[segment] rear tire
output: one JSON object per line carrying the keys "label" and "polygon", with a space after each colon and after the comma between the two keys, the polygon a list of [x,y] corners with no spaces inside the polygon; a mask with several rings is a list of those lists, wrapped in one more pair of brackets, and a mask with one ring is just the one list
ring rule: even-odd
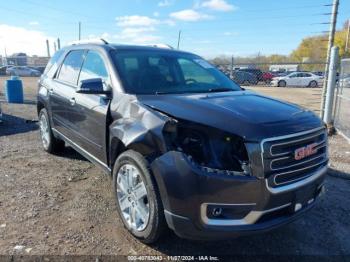
{"label": "rear tire", "polygon": [[313,80],[313,81],[310,82],[308,86],[312,88],[316,88],[318,85],[318,83],[317,82]]}
{"label": "rear tire", "polygon": [[286,85],[286,81],[282,80],[281,79],[278,83],[278,87],[286,87],[287,83]]}
{"label": "rear tire", "polygon": [[[132,150],[128,150],[120,155],[114,164],[113,173],[113,188],[116,200],[117,210],[125,228],[136,238],[142,242],[148,244],[154,243],[164,234],[167,229],[167,225],[165,220],[163,204],[155,181],[149,170],[147,162],[142,155],[137,152]],[[143,194],[139,193],[140,188],[144,185]],[[140,194],[143,198],[139,198]]]}
{"label": "rear tire", "polygon": [[57,153],[63,150],[65,146],[65,142],[56,138],[55,138],[52,132],[47,110],[44,108],[40,110],[39,116],[40,134],[43,147],[46,152],[51,153]]}

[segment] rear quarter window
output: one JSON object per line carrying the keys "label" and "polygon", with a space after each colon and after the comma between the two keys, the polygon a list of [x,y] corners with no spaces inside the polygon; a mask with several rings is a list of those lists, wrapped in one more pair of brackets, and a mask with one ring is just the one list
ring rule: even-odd
{"label": "rear quarter window", "polygon": [[65,58],[62,65],[57,78],[58,79],[73,85],[77,85],[79,74],[84,58],[85,51],[83,50],[74,50],[70,52],[69,52],[67,56]]}
{"label": "rear quarter window", "polygon": [[58,68],[58,63],[64,52],[64,50],[60,50],[56,52],[49,61],[43,73],[44,75],[53,76],[53,75],[56,71]]}

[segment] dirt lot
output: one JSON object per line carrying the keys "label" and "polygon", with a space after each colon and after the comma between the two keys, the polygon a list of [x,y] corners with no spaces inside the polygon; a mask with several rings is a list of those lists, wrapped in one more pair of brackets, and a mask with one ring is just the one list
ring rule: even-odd
{"label": "dirt lot", "polygon": [[[5,117],[5,121],[0,128],[0,255],[16,254],[47,255],[77,254],[110,255],[120,254],[125,255],[162,255],[261,255],[270,254],[293,255],[307,254],[312,255],[350,255],[350,180],[331,176],[327,177],[325,195],[313,210],[300,219],[282,228],[266,234],[240,238],[229,241],[213,242],[196,242],[179,239],[172,233],[155,246],[143,245],[127,234],[117,216],[111,189],[111,180],[97,168],[71,149],[67,147],[63,154],[55,156],[44,153],[40,144],[37,124],[24,121],[36,118],[35,97],[37,78],[24,78],[24,87],[26,98],[26,104],[18,105],[4,103],[3,92],[0,88],[0,99]],[[315,110],[319,108],[320,89],[284,88],[255,87],[256,91],[293,102]],[[350,171],[350,144],[340,136],[333,136],[330,140],[330,151],[332,175],[348,177]],[[5,78],[0,78],[1,87]]]}

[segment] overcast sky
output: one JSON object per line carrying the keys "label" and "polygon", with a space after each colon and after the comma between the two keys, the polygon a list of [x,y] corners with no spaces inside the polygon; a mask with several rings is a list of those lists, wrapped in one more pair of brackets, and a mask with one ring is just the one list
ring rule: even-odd
{"label": "overcast sky", "polygon": [[[266,0],[121,0],[95,0],[76,1],[68,0],[13,0],[0,2],[0,54],[4,55],[5,47],[8,55],[17,52],[25,52],[30,55],[46,55],[45,39],[49,39],[53,47],[53,41],[60,37],[62,45],[78,39],[78,21],[82,22],[82,39],[102,37],[111,42],[124,43],[166,43],[177,47],[178,31],[182,30],[181,48],[209,58],[218,55],[238,55],[242,56],[259,54],[289,54],[300,42],[303,37],[320,33],[328,30],[329,25],[320,23],[329,22],[329,15],[322,15],[331,11],[331,7],[323,5],[331,4],[332,0],[298,0],[288,1]],[[343,22],[350,17],[350,0],[340,0],[338,23],[338,28],[342,26]]]}

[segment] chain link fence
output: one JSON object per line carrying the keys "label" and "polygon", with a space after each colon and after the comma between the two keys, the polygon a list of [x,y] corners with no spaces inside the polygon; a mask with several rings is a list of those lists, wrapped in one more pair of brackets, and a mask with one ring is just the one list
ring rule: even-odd
{"label": "chain link fence", "polygon": [[32,56],[28,56],[23,53],[18,54],[20,55],[14,55],[7,57],[0,57],[0,76],[12,75],[29,76],[33,75],[36,76],[40,73],[41,74],[44,70],[50,58],[48,57]]}
{"label": "chain link fence", "polygon": [[[294,62],[272,63],[217,63],[213,62],[217,67],[219,69],[236,82],[241,85],[253,85],[272,86],[270,85],[285,87],[285,86],[316,87],[320,87],[323,85],[323,81],[325,64],[324,62],[312,62],[298,63]],[[292,73],[296,73],[291,78],[286,76]],[[276,78],[280,78],[277,81]]]}
{"label": "chain link fence", "polygon": [[335,120],[334,124],[338,131],[345,135],[346,137],[350,139],[350,59],[343,59],[341,62],[341,70],[339,78],[336,96],[335,111]]}

